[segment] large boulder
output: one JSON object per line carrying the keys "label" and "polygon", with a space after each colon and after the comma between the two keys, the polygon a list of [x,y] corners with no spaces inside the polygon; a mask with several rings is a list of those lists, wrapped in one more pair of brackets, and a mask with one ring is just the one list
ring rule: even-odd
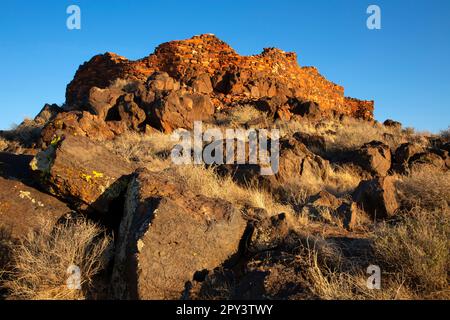
{"label": "large boulder", "polygon": [[165,95],[161,95],[152,105],[150,109],[151,116],[149,120],[150,124],[156,128],[164,132],[169,133],[179,128],[189,129],[193,128],[194,121],[203,121],[211,119],[215,109],[209,96],[196,93],[184,93],[181,91],[172,91]]}
{"label": "large boulder", "polygon": [[117,81],[107,88],[102,89],[97,87],[92,87],[89,91],[88,99],[89,111],[94,114],[99,116],[100,119],[106,119],[108,113],[111,108],[115,105],[117,100],[120,96],[124,94],[123,87],[120,85],[121,81]]}
{"label": "large boulder", "polygon": [[53,120],[57,115],[63,111],[63,109],[57,105],[55,104],[45,104],[44,106],[38,114],[34,119],[35,122],[39,124],[44,125]]}
{"label": "large boulder", "polygon": [[416,143],[404,143],[399,146],[396,150],[394,156],[395,163],[399,165],[407,164],[411,158],[415,155],[424,151],[424,148],[420,145]]}
{"label": "large boulder", "polygon": [[41,133],[41,143],[43,147],[49,146],[53,141],[57,140],[66,135],[89,137],[94,140],[106,140],[114,138],[116,134],[123,132],[126,128],[122,127],[111,127],[101,118],[86,111],[73,111],[69,112],[64,112],[60,113],[44,127]]}
{"label": "large boulder", "polygon": [[391,152],[389,146],[379,141],[373,141],[363,145],[355,154],[354,162],[372,174],[376,175],[381,177],[386,176],[391,167]]}
{"label": "large boulder", "polygon": [[446,169],[450,169],[450,152],[446,150],[442,149],[432,149],[431,152],[439,156],[444,162]]}
{"label": "large boulder", "polygon": [[71,209],[65,204],[54,197],[48,195],[28,186],[17,180],[10,180],[0,177],[0,232],[6,232],[12,239],[19,239],[24,237],[28,232],[32,231],[43,223],[50,223],[55,224],[61,218],[71,213]]}
{"label": "large boulder", "polygon": [[330,171],[330,165],[328,161],[313,153],[302,143],[293,138],[280,140],[279,169],[277,175],[268,177],[274,179],[280,183],[285,183],[291,181],[294,179],[301,183],[307,184],[326,180]]}
{"label": "large boulder", "polygon": [[213,89],[210,76],[209,75],[205,73],[200,75],[192,80],[191,86],[194,92],[199,93],[209,94],[213,92]]}
{"label": "large boulder", "polygon": [[289,231],[289,227],[288,223],[286,219],[286,214],[282,213],[272,216],[264,216],[257,219],[250,224],[250,229],[251,233],[249,237],[248,246],[248,250],[254,253],[268,250],[272,250],[276,248],[282,243],[284,239],[287,235]]}
{"label": "large boulder", "polygon": [[134,168],[118,156],[112,154],[109,150],[85,137],[68,135],[60,141],[56,141],[45,150],[36,155],[31,164],[32,169],[40,173],[44,184],[48,187],[51,192],[83,208],[87,206],[103,213],[107,213],[111,202],[119,196],[126,188],[129,174],[133,172]]}
{"label": "large boulder", "polygon": [[308,149],[317,154],[318,153],[320,154],[325,152],[326,150],[326,142],[324,137],[319,135],[310,134],[302,132],[296,132],[293,136],[294,138],[305,145]]}
{"label": "large boulder", "polygon": [[317,120],[321,118],[322,116],[322,112],[320,108],[318,103],[311,101],[303,100],[295,98],[291,99],[290,100],[291,109],[292,113],[297,114],[303,117],[305,117],[312,120]]}
{"label": "large boulder", "polygon": [[[275,174],[271,174],[263,175],[261,170],[263,166],[261,163],[252,163],[238,164],[239,163],[219,165],[218,172],[222,175],[231,175],[235,181],[246,186],[250,185],[268,189],[275,189],[283,184],[295,181],[301,183],[310,184],[326,180],[331,169],[328,161],[313,153],[303,144],[295,139],[291,138],[289,139],[279,139],[278,168],[275,168],[276,163],[272,162],[271,165],[274,169],[278,169]],[[268,145],[268,151],[271,151],[271,141],[269,138]],[[245,147],[247,151],[246,155],[248,156],[248,145],[246,142]],[[273,162],[275,155],[270,157]],[[224,151],[226,141],[221,142],[224,144]],[[238,159],[236,154],[235,159]],[[267,164],[263,167],[267,167]]]}
{"label": "large boulder", "polygon": [[147,80],[146,85],[149,92],[164,91],[169,91],[176,90],[180,89],[180,83],[176,81],[176,80],[169,76],[169,74],[165,72],[154,72]]}
{"label": "large boulder", "polygon": [[144,127],[146,119],[146,114],[144,110],[135,102],[135,97],[133,93],[129,93],[123,95],[118,98],[114,107],[110,108],[106,117],[106,122],[111,125],[113,124],[110,122],[115,122],[118,127],[122,126],[135,131],[138,131]]}
{"label": "large boulder", "polygon": [[409,162],[409,166],[410,170],[415,171],[419,171],[423,169],[425,167],[433,167],[439,169],[446,169],[446,163],[444,159],[440,156],[434,152],[428,151],[424,151],[426,152],[419,153],[410,158]]}
{"label": "large boulder", "polygon": [[288,99],[286,96],[278,95],[277,96],[269,97],[265,97],[260,99],[256,101],[255,105],[258,110],[268,113],[268,117],[280,118],[280,115],[282,115],[283,111],[287,105]]}
{"label": "large boulder", "polygon": [[112,290],[115,299],[180,299],[188,282],[192,281],[197,273],[216,268],[229,259],[238,252],[239,244],[247,224],[237,210],[229,202],[219,199],[213,199],[197,193],[184,183],[171,170],[155,173],[140,168],[136,173],[128,189],[124,214],[121,224],[113,273]]}
{"label": "large boulder", "polygon": [[395,215],[396,212],[399,207],[399,204],[397,200],[395,184],[396,178],[392,176],[385,177],[378,177],[374,179],[361,182],[353,193],[353,199],[358,205],[358,207],[367,213],[373,218],[380,219],[389,218]]}

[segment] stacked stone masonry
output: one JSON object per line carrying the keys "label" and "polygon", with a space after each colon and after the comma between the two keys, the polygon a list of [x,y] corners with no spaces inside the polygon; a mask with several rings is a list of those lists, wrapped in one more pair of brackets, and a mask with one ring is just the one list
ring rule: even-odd
{"label": "stacked stone masonry", "polygon": [[67,86],[66,101],[68,105],[79,105],[85,103],[89,92],[92,87],[105,88],[118,78],[145,82],[148,77],[156,71],[167,72],[170,76],[183,83],[189,84],[198,76],[205,74],[210,76],[214,90],[212,94],[224,104],[245,99],[255,99],[280,95],[300,98],[318,103],[321,110],[367,119],[373,119],[374,101],[364,101],[345,97],[343,87],[333,83],[321,75],[315,67],[301,67],[297,61],[297,55],[291,52],[287,52],[274,48],[265,48],[261,54],[250,56],[242,56],[238,54],[227,44],[211,34],[207,34],[192,37],[191,39],[164,43],[157,47],[154,53],[140,60],[132,61],[112,53],[108,53],[94,57],[79,68],[72,82]]}

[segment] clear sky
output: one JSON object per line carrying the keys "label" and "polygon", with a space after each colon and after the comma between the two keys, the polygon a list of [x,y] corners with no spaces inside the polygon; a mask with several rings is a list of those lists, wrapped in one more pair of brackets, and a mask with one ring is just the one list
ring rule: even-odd
{"label": "clear sky", "polygon": [[[5,129],[27,117],[34,117],[45,103],[64,103],[65,86],[71,81],[79,65],[96,54],[111,51],[132,59],[138,59],[151,53],[158,44],[172,40],[189,38],[196,34],[213,33],[231,45],[238,53],[247,55],[260,53],[263,47],[278,47],[284,50],[297,52],[300,65],[315,65],[328,79],[344,86],[348,96],[375,101],[375,117],[381,121],[390,118],[401,121],[404,125],[435,132],[447,128],[450,123],[450,0],[370,0],[317,0],[313,1],[289,0],[192,1],[132,0],[39,0],[1,0],[0,5],[0,128]],[[367,8],[371,3],[381,7],[381,30],[369,30],[366,26]],[[66,26],[67,6],[75,4],[81,8],[81,30],[68,30]]]}

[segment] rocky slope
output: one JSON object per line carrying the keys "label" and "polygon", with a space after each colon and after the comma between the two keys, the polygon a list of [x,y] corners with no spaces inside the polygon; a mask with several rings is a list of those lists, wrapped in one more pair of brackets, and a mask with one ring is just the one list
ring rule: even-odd
{"label": "rocky slope", "polygon": [[[377,257],[376,241],[371,238],[381,221],[397,222],[404,212],[418,205],[405,195],[407,182],[421,172],[431,172],[433,177],[448,177],[450,165],[448,136],[423,136],[403,130],[400,123],[390,120],[381,125],[373,119],[373,102],[344,97],[344,88],[327,80],[313,67],[299,67],[296,54],[270,48],[255,56],[240,56],[228,45],[213,35],[208,34],[162,44],[148,57],[134,61],[109,53],[96,56],[81,66],[68,86],[65,106],[46,105],[33,121],[26,121],[14,131],[0,133],[0,236],[8,235],[9,241],[0,240],[0,250],[9,250],[8,257],[15,254],[3,244],[25,239],[30,231],[39,231],[39,218],[55,226],[82,217],[104,228],[115,239],[106,254],[104,270],[94,279],[88,279],[84,288],[86,298],[139,299],[220,298],[273,298],[277,299],[328,298],[317,286],[317,265],[323,264],[325,270],[336,270],[347,277],[355,277]],[[171,162],[170,153],[173,147],[167,134],[179,128],[190,130],[198,119],[223,131],[229,128],[281,129],[279,171],[273,176],[260,176],[261,163],[251,164],[233,163],[208,166],[178,166]],[[422,201],[447,205],[450,201],[445,182],[438,182],[443,191]],[[33,298],[29,293],[13,292],[17,286],[6,284],[12,297]],[[14,268],[17,259],[0,259],[0,269]],[[358,287],[349,291],[364,298],[375,296]],[[56,275],[55,285],[60,287],[65,275]],[[17,274],[16,279],[27,279],[27,274]],[[326,283],[330,284],[336,273],[331,273]],[[344,298],[348,288],[339,287]],[[446,206],[441,212],[449,214]]]}

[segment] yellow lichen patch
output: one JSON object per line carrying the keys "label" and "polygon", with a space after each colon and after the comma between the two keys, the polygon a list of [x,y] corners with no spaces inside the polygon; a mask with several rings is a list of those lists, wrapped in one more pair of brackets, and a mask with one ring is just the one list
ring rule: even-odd
{"label": "yellow lichen patch", "polygon": [[103,178],[104,176],[104,174],[100,172],[95,171],[91,172],[93,173],[94,178]]}
{"label": "yellow lichen patch", "polygon": [[35,158],[34,157],[30,163],[30,167],[33,171],[37,171],[38,169],[37,163],[37,159]]}
{"label": "yellow lichen patch", "polygon": [[55,136],[51,142],[52,147],[53,146],[55,146],[61,141],[61,137],[59,136]]}
{"label": "yellow lichen patch", "polygon": [[105,177],[104,176],[104,174],[100,172],[94,170],[93,172],[92,170],[92,174],[86,174],[82,173],[81,176],[82,179],[89,183],[91,183],[93,179],[97,179]]}
{"label": "yellow lichen patch", "polygon": [[81,176],[82,179],[89,183],[92,181],[92,177],[93,176],[82,173]]}

